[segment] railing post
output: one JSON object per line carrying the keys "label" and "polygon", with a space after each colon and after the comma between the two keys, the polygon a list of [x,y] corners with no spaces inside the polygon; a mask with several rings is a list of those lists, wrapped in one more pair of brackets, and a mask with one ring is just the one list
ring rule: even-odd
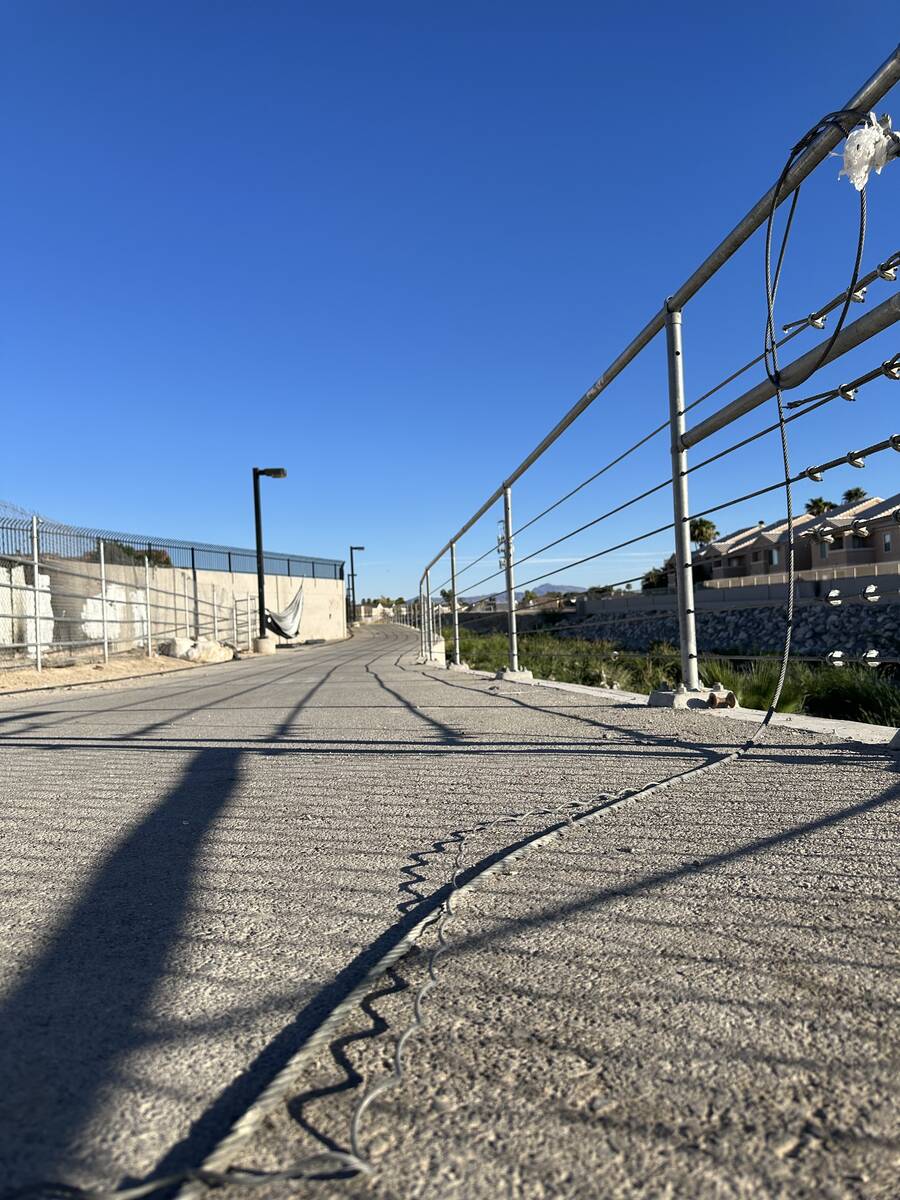
{"label": "railing post", "polygon": [[424,590],[424,583],[420,581],[418,600],[416,615],[419,634],[420,650],[420,657],[424,659],[426,656],[425,631],[423,602]]}
{"label": "railing post", "polygon": [[512,534],[511,489],[508,485],[503,490],[504,502],[504,531],[505,563],[508,610],[509,670],[517,673],[519,669],[518,659],[514,567],[514,550]]}
{"label": "railing post", "polygon": [[189,639],[188,597],[187,580],[187,575],[183,571],[183,606],[184,628],[184,636]]}
{"label": "railing post", "polygon": [[252,630],[251,607],[251,599],[249,594],[247,594],[246,599],[247,644],[248,651],[252,650]]}
{"label": "railing post", "polygon": [[680,441],[685,429],[685,410],[682,342],[682,312],[667,309],[665,318],[668,373],[673,498],[675,533],[675,572],[683,685],[689,691],[699,690],[699,684],[687,475],[687,454]]}
{"label": "railing post", "polygon": [[146,554],[144,557],[145,575],[145,598],[146,630],[146,641],[147,657],[152,657],[151,603],[150,577],[149,558]]}
{"label": "railing post", "polygon": [[37,515],[32,515],[32,554],[33,576],[33,599],[35,650],[35,664],[37,672],[42,672],[42,654],[40,624],[39,567],[39,545],[38,522]]}
{"label": "railing post", "polygon": [[236,600],[232,588],[232,637],[235,650],[237,650],[238,646],[237,606]]}
{"label": "railing post", "polygon": [[430,571],[426,570],[425,574],[424,593],[424,608],[423,619],[425,639],[426,657],[430,660],[432,655],[433,647],[433,636],[431,606]]}
{"label": "railing post", "polygon": [[450,543],[451,583],[452,625],[454,644],[453,660],[456,666],[461,665],[459,637],[458,606],[456,572],[456,542]]}
{"label": "railing post", "polygon": [[213,640],[218,642],[219,638],[218,617],[217,588],[214,584],[212,589],[213,595]]}
{"label": "railing post", "polygon": [[101,585],[102,629],[104,663],[109,661],[109,645],[107,615],[107,597],[104,542],[101,538],[99,545],[99,550]]}

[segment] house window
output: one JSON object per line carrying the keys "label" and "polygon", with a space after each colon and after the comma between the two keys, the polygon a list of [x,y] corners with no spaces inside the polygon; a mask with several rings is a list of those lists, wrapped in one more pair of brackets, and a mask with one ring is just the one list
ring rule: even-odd
{"label": "house window", "polygon": [[733,556],[728,558],[728,567],[737,567],[741,565],[741,558],[738,556]]}
{"label": "house window", "polygon": [[752,554],[752,559],[755,563],[761,559],[761,551],[754,551]]}
{"label": "house window", "polygon": [[828,544],[825,542],[821,542],[819,546],[819,558],[822,560],[826,560],[828,556]]}
{"label": "house window", "polygon": [[865,539],[856,535],[853,535],[851,541],[851,549],[863,549],[866,545]]}
{"label": "house window", "polygon": [[892,548],[892,534],[886,531],[883,535],[883,548],[885,552],[891,552]]}
{"label": "house window", "polygon": [[770,562],[773,567],[779,565],[779,551],[777,548],[773,548],[770,553]]}
{"label": "house window", "polygon": [[713,565],[714,568],[721,568],[722,564],[722,559],[720,558],[714,560]]}

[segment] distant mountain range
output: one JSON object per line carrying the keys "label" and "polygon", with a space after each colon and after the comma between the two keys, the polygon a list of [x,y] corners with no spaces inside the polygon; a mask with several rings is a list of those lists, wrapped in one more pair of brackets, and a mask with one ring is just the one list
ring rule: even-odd
{"label": "distant mountain range", "polygon": [[536,595],[542,596],[551,592],[572,593],[581,593],[587,590],[585,587],[563,583],[546,583],[532,589]]}
{"label": "distant mountain range", "polygon": [[[586,588],[578,585],[547,583],[528,590],[533,591],[536,596],[544,596],[550,593],[560,592],[566,594],[586,592]],[[501,600],[505,595],[505,590],[496,593],[470,594],[460,595],[460,599],[467,603],[474,603],[487,597],[495,595]],[[516,589],[516,598],[521,600],[524,596],[524,590]]]}

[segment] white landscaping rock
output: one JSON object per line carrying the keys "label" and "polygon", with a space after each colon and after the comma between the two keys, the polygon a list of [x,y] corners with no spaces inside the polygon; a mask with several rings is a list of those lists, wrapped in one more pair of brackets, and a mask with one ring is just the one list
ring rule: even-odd
{"label": "white landscaping rock", "polygon": [[234,657],[233,647],[221,644],[211,639],[201,638],[198,642],[191,646],[184,656],[190,661],[202,663],[217,663],[229,661]]}
{"label": "white landscaping rock", "polygon": [[182,637],[177,637],[171,640],[161,643],[158,650],[159,654],[170,657],[179,658],[188,658],[188,652],[193,648],[193,643],[190,638]]}

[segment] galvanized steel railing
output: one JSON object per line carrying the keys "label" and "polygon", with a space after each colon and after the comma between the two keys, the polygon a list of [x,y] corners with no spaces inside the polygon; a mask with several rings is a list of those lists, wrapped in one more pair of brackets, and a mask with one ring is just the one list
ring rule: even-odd
{"label": "galvanized steel railing", "polygon": [[[690,691],[699,687],[690,532],[690,520],[785,486],[784,479],[695,514],[689,510],[688,474],[780,426],[773,426],[690,468],[686,451],[776,395],[769,376],[695,426],[687,427],[686,414],[764,359],[761,353],[688,405],[685,401],[683,375],[682,310],[773,212],[836,147],[845,134],[833,123],[812,139],[779,183],[767,192],[714,250],[540,442],[429,560],[421,574],[417,615],[422,656],[431,659],[439,623],[432,601],[431,570],[449,553],[451,605],[456,659],[459,663],[457,548],[461,538],[502,498],[503,527],[498,539],[501,569],[486,576],[505,574],[505,591],[508,616],[509,668],[518,670],[515,568],[527,559],[514,559],[514,537],[668,428],[671,436],[671,476],[528,555],[529,559],[663,489],[672,486],[673,521],[522,582],[519,587],[552,576],[670,529],[674,530],[675,571],[683,682]],[[664,329],[667,335],[669,418],[516,530],[512,518],[512,487]],[[900,317],[900,295],[894,294],[842,329],[829,346],[830,338],[779,370],[784,388],[805,377],[811,367],[821,368],[894,325]],[[778,347],[810,329],[822,328],[826,314],[863,297],[865,287],[876,280],[895,281],[900,253],[896,253],[856,280],[855,294],[844,291],[803,320],[786,325]],[[900,79],[900,50],[899,46],[845,105],[845,110],[871,111]],[[850,454],[795,475],[794,482],[846,462],[856,465]],[[839,389],[807,398],[811,403],[795,416],[804,416],[840,393]],[[892,437],[856,453],[863,456],[900,447]],[[896,379],[887,369],[896,356],[866,376],[871,379],[882,373]],[[492,546],[463,569],[467,570],[496,552]],[[638,582],[641,576],[607,585],[616,586]]]}

